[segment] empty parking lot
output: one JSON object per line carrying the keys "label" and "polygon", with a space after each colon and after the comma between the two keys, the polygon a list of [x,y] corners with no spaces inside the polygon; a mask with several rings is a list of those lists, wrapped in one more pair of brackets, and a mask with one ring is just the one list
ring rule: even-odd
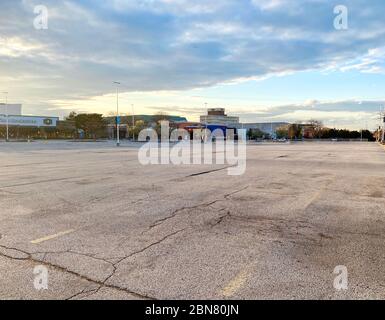
{"label": "empty parking lot", "polygon": [[[137,147],[128,143],[117,149],[112,143],[32,142],[34,143],[0,143],[0,299],[280,299],[320,299],[385,298],[385,234],[385,149],[374,143],[305,143],[249,145],[247,151],[247,170],[243,176],[229,176],[222,166],[141,166],[137,159]],[[34,268],[40,265],[49,270],[48,290],[36,290],[34,286]],[[346,266],[348,273],[348,289],[339,291],[333,287],[335,266]]]}

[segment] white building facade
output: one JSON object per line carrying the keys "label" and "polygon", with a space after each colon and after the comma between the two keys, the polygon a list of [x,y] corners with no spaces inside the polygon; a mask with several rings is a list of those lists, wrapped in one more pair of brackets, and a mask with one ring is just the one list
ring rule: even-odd
{"label": "white building facade", "polygon": [[6,126],[7,124],[7,120],[8,120],[8,125],[12,127],[13,126],[28,127],[56,127],[59,119],[58,117],[54,117],[34,116],[18,116],[10,115],[9,114],[8,119],[6,115],[1,115],[0,113],[0,126]]}
{"label": "white building facade", "polygon": [[22,104],[0,104],[0,126],[6,126],[7,124],[11,127],[15,126],[22,127],[56,127],[59,120],[59,117],[41,116],[28,116],[22,115]]}
{"label": "white building facade", "polygon": [[228,116],[225,112],[225,108],[211,108],[213,109],[208,109],[207,115],[201,116],[200,117],[200,122],[203,124],[211,124],[224,125],[229,127],[233,127],[239,124],[239,117]]}

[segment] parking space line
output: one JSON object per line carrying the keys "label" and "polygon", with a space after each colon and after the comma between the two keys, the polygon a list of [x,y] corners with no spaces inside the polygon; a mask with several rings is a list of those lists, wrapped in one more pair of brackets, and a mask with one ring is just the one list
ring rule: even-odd
{"label": "parking space line", "polygon": [[42,238],[31,241],[32,244],[39,244],[39,243],[47,241],[61,236],[66,235],[75,231],[75,229],[71,229],[69,230],[63,231],[56,234],[47,236]]}
{"label": "parking space line", "polygon": [[243,286],[247,279],[248,275],[248,274],[247,270],[242,270],[236,277],[231,280],[225,288],[221,291],[221,295],[225,297],[231,297]]}

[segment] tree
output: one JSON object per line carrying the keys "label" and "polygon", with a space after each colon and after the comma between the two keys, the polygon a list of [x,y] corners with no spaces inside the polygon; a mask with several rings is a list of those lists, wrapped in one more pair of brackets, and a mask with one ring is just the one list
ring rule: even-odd
{"label": "tree", "polygon": [[372,141],[376,141],[376,139],[375,134],[371,132],[368,130],[363,130],[362,132],[362,136],[364,140]]}
{"label": "tree", "polygon": [[75,125],[77,129],[80,129],[84,131],[86,137],[95,139],[99,137],[103,137],[106,133],[106,123],[101,114],[97,114],[95,113],[93,114],[79,114],[75,116]]}
{"label": "tree", "polygon": [[292,124],[289,126],[288,133],[288,137],[291,139],[298,139],[302,138],[302,129],[300,124]]}
{"label": "tree", "polygon": [[281,126],[276,129],[276,136],[278,139],[287,138],[289,137],[288,130],[288,126]]}
{"label": "tree", "polygon": [[250,129],[247,131],[247,135],[250,140],[253,140],[265,138],[268,134],[264,133],[264,132],[257,128],[253,128],[255,129]]}
{"label": "tree", "polygon": [[322,121],[312,119],[308,121],[309,125],[312,127],[314,136],[316,138],[321,138],[322,136],[322,131],[324,127]]}
{"label": "tree", "polygon": [[[320,138],[323,139],[361,139],[361,131],[352,131],[345,129],[333,129],[323,128],[321,132]],[[375,134],[371,132],[368,130],[363,130],[362,133],[362,138],[365,140],[371,141],[375,141]]]}
{"label": "tree", "polygon": [[145,122],[142,120],[137,120],[139,121],[135,121],[135,126],[133,129],[132,126],[129,130],[130,137],[131,135],[132,137],[134,132],[135,137],[139,137],[138,136],[140,132],[140,131],[146,128]]}
{"label": "tree", "polygon": [[247,135],[246,133],[247,136],[247,139],[250,140],[252,139],[252,129],[248,129],[247,131]]}
{"label": "tree", "polygon": [[70,121],[75,121],[75,119],[77,115],[78,114],[74,111],[72,111],[65,119],[65,120]]}
{"label": "tree", "polygon": [[57,124],[57,133],[58,137],[63,138],[72,138],[76,137],[76,131],[75,120],[69,120],[69,117],[68,117],[63,121],[59,121]]}
{"label": "tree", "polygon": [[378,128],[374,133],[373,135],[373,139],[377,141],[381,141],[382,137],[382,128]]}

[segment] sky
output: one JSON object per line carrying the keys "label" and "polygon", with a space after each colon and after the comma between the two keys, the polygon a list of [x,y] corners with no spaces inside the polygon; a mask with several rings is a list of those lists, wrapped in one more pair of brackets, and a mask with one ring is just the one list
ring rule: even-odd
{"label": "sky", "polygon": [[[242,122],[303,121],[314,119],[323,121],[326,126],[354,129],[375,129],[379,123],[379,110],[385,106],[385,0],[118,0],[79,0],[75,1],[45,0],[0,0],[0,101],[5,98],[3,92],[8,92],[9,103],[22,103],[25,114],[65,117],[70,111],[112,114],[116,111],[116,81],[120,82],[120,112],[126,114],[151,114],[159,112],[184,116],[195,122],[205,111],[205,107],[225,107],[228,114],[239,116]],[[347,24],[343,29],[334,27],[340,12],[334,12],[335,7],[343,5],[347,10]],[[41,11],[35,11],[37,5],[47,8],[47,28],[36,27],[36,21],[41,22]]]}

